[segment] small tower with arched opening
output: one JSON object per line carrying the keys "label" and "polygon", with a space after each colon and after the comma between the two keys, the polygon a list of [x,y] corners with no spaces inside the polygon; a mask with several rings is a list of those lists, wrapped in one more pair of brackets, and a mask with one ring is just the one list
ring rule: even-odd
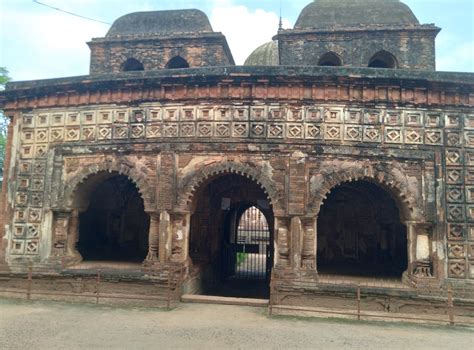
{"label": "small tower with arched opening", "polygon": [[293,29],[280,29],[274,39],[278,40],[280,65],[329,66],[339,66],[343,62],[345,67],[397,68],[404,69],[435,70],[435,38],[441,29],[432,24],[421,24],[408,6],[398,0],[314,0],[302,10],[295,24]]}
{"label": "small tower with arched opening", "polygon": [[[119,18],[114,22],[104,38],[94,38],[88,44],[91,50],[91,59],[90,74],[115,73],[123,71],[158,70],[160,69],[234,65],[234,61],[225,37],[222,33],[214,32],[207,16],[204,12],[194,9],[176,10],[141,12],[130,13]],[[124,61],[123,57],[130,57]]]}

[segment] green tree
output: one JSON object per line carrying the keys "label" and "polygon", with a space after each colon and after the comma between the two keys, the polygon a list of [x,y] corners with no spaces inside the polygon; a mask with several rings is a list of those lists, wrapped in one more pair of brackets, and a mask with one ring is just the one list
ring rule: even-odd
{"label": "green tree", "polygon": [[[3,180],[3,170],[5,154],[6,142],[7,137],[8,119],[4,116],[3,111],[0,110],[0,185]],[[8,70],[4,67],[0,67],[0,90],[4,89],[5,85],[10,79],[8,74]]]}
{"label": "green tree", "polygon": [[3,90],[5,85],[10,79],[8,75],[8,70],[4,67],[0,67],[0,90]]}

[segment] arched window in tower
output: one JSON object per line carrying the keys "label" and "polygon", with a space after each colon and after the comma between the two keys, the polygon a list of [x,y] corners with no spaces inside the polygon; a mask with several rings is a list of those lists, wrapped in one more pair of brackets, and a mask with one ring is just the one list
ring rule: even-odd
{"label": "arched window in tower", "polygon": [[128,58],[122,65],[122,71],[143,71],[144,69],[144,67],[142,63],[136,59],[134,58]]}
{"label": "arched window in tower", "polygon": [[321,56],[321,57],[318,62],[318,66],[342,66],[342,61],[340,57],[340,56],[333,52],[328,52]]}
{"label": "arched window in tower", "polygon": [[384,50],[382,50],[373,55],[371,59],[369,61],[368,67],[375,68],[397,68],[398,66],[395,56],[388,52]]}
{"label": "arched window in tower", "polygon": [[166,68],[170,69],[189,68],[189,64],[188,63],[185,59],[178,55],[169,60],[170,61],[166,64]]}

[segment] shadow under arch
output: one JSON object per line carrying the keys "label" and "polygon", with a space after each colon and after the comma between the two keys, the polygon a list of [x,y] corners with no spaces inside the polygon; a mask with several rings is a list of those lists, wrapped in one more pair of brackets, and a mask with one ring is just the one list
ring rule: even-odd
{"label": "shadow under arch", "polygon": [[72,207],[79,212],[77,249],[85,261],[115,261],[142,262],[146,256],[148,249],[148,235],[150,219],[145,211],[144,202],[136,184],[127,176],[115,171],[110,172],[102,171],[89,176],[77,186],[72,202]]}
{"label": "shadow under arch", "polygon": [[165,67],[168,69],[172,69],[189,68],[189,63],[182,57],[178,55],[176,56],[175,56],[168,61]]}
{"label": "shadow under arch", "polygon": [[376,186],[387,193],[396,205],[399,213],[399,218],[401,222],[405,222],[414,220],[413,213],[413,209],[412,204],[398,187],[393,184],[387,184],[386,182],[380,181],[376,178],[370,177],[359,177],[354,179],[344,180],[333,184],[329,190],[325,192],[322,202],[319,208],[320,210],[321,206],[334,189],[338,187],[353,183],[365,182]]}
{"label": "shadow under arch", "polygon": [[417,205],[417,195],[411,191],[406,175],[400,169],[394,168],[387,170],[388,165],[380,167],[375,167],[369,164],[365,164],[345,171],[330,171],[319,174],[311,179],[310,202],[309,211],[313,213],[317,216],[323,201],[335,186],[343,183],[357,181],[365,181],[372,182],[384,189],[389,193],[397,204],[400,212],[401,220],[404,222],[421,220],[421,213]]}
{"label": "shadow under arch", "polygon": [[[85,189],[87,192],[87,185],[82,185],[88,181],[86,180],[98,174],[98,179],[110,177],[113,174],[118,174],[126,176],[130,181],[134,183],[144,202],[145,210],[148,212],[153,210],[154,206],[154,193],[153,188],[149,185],[145,174],[141,173],[133,167],[123,163],[112,163],[106,161],[102,163],[87,166],[81,169],[79,173],[67,181],[63,193],[64,193],[63,197],[64,199],[62,204],[64,208],[81,209],[81,202]],[[82,188],[82,194],[77,195],[78,188]]]}
{"label": "shadow under arch", "polygon": [[381,50],[376,53],[370,58],[368,63],[368,67],[373,68],[384,68],[393,69],[398,68],[398,62],[395,56],[391,53],[385,50]]}
{"label": "shadow under arch", "polygon": [[258,185],[266,195],[267,199],[274,211],[279,211],[283,210],[276,186],[273,181],[262,174],[262,170],[245,164],[232,162],[222,162],[200,168],[186,175],[180,182],[179,188],[180,188],[177,204],[183,210],[187,210],[193,212],[196,204],[196,192],[202,188],[214,178],[226,174],[235,174],[250,179]]}
{"label": "shadow under arch", "polygon": [[134,58],[128,58],[121,66],[121,70],[125,72],[132,71],[144,71],[144,67],[143,63],[138,60]]}
{"label": "shadow under arch", "polygon": [[327,192],[317,217],[317,240],[318,272],[354,276],[379,277],[401,277],[408,267],[408,262],[409,251],[406,222],[406,218],[401,209],[402,202],[396,199],[392,190],[373,179],[368,178],[338,183]]}
{"label": "shadow under arch", "polygon": [[322,55],[318,61],[318,66],[342,66],[343,64],[342,60],[340,56],[334,52],[330,51]]}

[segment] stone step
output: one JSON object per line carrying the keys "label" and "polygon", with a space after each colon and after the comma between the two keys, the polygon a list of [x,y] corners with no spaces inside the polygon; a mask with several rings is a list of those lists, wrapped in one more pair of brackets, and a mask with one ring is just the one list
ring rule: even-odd
{"label": "stone step", "polygon": [[210,296],[206,295],[202,295],[184,294],[181,298],[181,302],[198,303],[211,304],[234,305],[248,306],[257,307],[268,307],[268,299],[239,298],[235,297]]}

